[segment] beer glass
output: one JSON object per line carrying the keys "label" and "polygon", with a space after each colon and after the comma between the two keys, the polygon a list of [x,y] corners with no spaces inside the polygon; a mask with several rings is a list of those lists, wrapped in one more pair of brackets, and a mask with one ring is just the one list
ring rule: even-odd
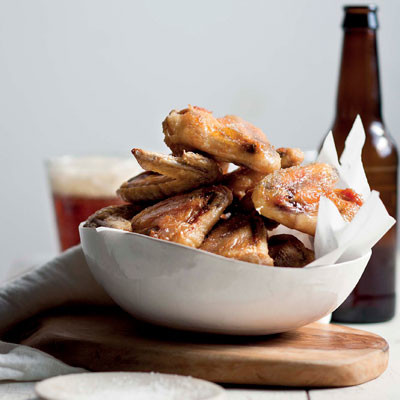
{"label": "beer glass", "polygon": [[140,169],[134,158],[95,156],[61,156],[47,161],[47,169],[53,200],[61,251],[80,243],[78,226],[97,210],[110,205],[123,204],[123,201],[116,196],[116,191],[122,182],[139,173]]}

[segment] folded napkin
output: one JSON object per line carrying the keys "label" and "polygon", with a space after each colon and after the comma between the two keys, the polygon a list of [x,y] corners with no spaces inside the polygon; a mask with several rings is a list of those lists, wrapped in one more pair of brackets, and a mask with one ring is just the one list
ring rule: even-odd
{"label": "folded napkin", "polygon": [[[86,262],[81,246],[75,246],[44,265],[0,287],[0,337],[14,325],[41,312],[58,306],[77,303],[97,305],[109,305],[114,303],[102,288],[95,281]],[[0,380],[34,381],[57,375],[82,372],[83,369],[69,366],[45,353],[29,347],[0,341]]]}

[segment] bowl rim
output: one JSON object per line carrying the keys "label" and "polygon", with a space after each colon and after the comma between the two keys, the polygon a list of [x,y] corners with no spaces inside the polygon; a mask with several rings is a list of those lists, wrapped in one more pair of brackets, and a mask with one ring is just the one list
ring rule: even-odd
{"label": "bowl rim", "polygon": [[284,270],[309,271],[317,269],[341,268],[349,264],[370,256],[372,252],[371,249],[363,255],[354,259],[338,263],[319,266],[304,267],[302,268],[289,267],[273,266],[273,267],[244,261],[230,258],[220,255],[196,248],[193,248],[182,244],[148,236],[146,235],[114,228],[106,227],[98,227],[94,228],[90,227],[83,227],[86,221],[82,221],[79,226],[79,232],[87,230],[94,230],[98,233],[106,231],[117,232],[120,234],[130,235],[152,241],[164,243],[164,245],[173,247],[177,246],[185,249],[185,251],[192,251],[226,261],[229,261],[235,264],[248,267],[259,269],[260,271],[263,266],[262,270]]}

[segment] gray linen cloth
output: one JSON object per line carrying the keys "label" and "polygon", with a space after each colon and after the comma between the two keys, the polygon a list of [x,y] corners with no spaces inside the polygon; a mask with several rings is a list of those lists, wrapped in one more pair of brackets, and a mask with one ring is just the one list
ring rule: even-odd
{"label": "gray linen cloth", "polygon": [[[0,335],[7,331],[13,325],[37,314],[42,311],[66,304],[73,303],[82,303],[96,305],[107,305],[114,304],[111,299],[93,278],[85,259],[81,246],[75,246],[42,266],[31,271],[22,276],[7,283],[0,287]],[[0,380],[32,381],[40,380],[57,375],[82,372],[83,369],[69,366],[64,363],[45,353],[29,347],[0,341]]]}

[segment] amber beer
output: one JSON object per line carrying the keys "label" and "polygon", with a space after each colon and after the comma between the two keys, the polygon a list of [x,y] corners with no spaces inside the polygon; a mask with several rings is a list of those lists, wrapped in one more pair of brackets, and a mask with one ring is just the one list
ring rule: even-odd
{"label": "amber beer", "polygon": [[[342,152],[345,140],[357,114],[360,114],[366,133],[366,142],[361,156],[371,188],[378,191],[390,215],[396,218],[397,212],[397,179],[398,157],[395,145],[384,124],[382,116],[378,58],[376,38],[378,25],[375,6],[346,6],[343,25],[344,35],[337,100],[336,117],[332,129],[339,156]],[[377,322],[389,320],[394,316],[395,306],[396,225],[373,248],[372,257],[358,285],[340,308],[333,313],[333,320],[343,322]]]}
{"label": "amber beer", "polygon": [[75,245],[80,243],[79,233],[78,229],[80,222],[84,221],[97,210],[110,205],[118,204],[122,204],[122,201],[118,198],[114,196],[110,197],[82,197],[65,194],[53,194],[54,205],[55,209],[57,225],[61,250],[63,251]]}
{"label": "amber beer", "polygon": [[54,205],[61,251],[80,243],[78,228],[79,224],[100,208],[115,204],[122,204],[121,200],[114,193],[121,183],[138,173],[138,168],[133,159],[129,159],[114,157],[71,157],[67,156],[49,160],[48,169]]}

